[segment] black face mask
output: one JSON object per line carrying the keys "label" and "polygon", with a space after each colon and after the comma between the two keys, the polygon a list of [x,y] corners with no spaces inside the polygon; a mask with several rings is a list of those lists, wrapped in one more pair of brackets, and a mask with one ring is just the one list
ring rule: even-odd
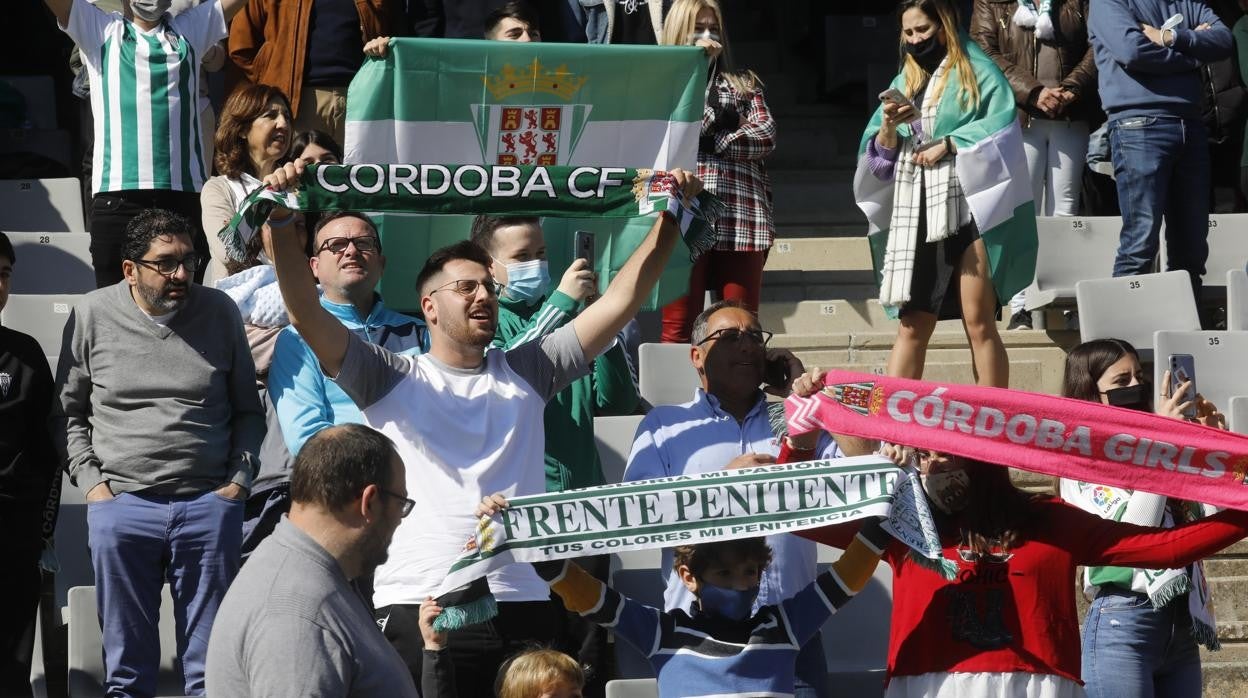
{"label": "black face mask", "polygon": [[1151,398],[1152,394],[1151,386],[1145,383],[1140,383],[1136,385],[1116,388],[1104,392],[1109,405],[1146,412],[1152,412]]}
{"label": "black face mask", "polygon": [[906,43],[904,47],[906,52],[928,73],[933,73],[947,53],[945,46],[939,42],[937,33],[915,44]]}

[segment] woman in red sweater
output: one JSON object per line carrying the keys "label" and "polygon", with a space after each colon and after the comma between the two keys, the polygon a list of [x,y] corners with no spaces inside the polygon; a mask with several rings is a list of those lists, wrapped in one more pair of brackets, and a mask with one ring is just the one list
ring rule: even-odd
{"label": "woman in red sweater", "polygon": [[[1032,495],[1013,487],[1005,467],[919,450],[885,447],[886,454],[898,460],[916,458],[947,559],[957,564],[957,576],[952,582],[913,560],[906,545],[893,540],[882,557],[894,569],[893,602],[887,671],[887,696],[1076,698],[1084,695],[1080,680],[1080,640],[1075,603],[1075,570],[1078,565],[1114,565],[1150,568],[1177,568],[1206,557],[1248,535],[1248,513],[1232,510],[1170,529],[1150,528],[1103,519],[1048,496]],[[852,526],[834,526],[803,532],[805,537],[839,548],[848,545],[857,529]],[[798,394],[822,386],[822,376],[815,372],[794,383]],[[788,460],[804,460],[811,455],[793,451]]]}

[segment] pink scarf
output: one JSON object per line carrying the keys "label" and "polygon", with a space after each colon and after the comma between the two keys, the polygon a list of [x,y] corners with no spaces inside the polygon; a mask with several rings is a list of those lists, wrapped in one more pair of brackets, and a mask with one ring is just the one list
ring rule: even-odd
{"label": "pink scarf", "polygon": [[810,398],[790,397],[785,405],[791,434],[799,434],[818,429],[923,448],[1055,476],[1134,489],[1248,511],[1248,437],[1184,421],[1091,402],[1005,389],[939,383],[831,370],[825,378],[825,389]]}

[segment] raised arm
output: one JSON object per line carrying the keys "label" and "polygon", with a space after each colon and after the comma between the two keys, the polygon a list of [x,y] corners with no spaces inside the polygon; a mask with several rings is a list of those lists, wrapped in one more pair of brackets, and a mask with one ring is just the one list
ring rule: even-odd
{"label": "raised arm", "polygon": [[58,23],[62,27],[67,27],[73,0],[44,0],[46,5],[54,15]]}
{"label": "raised arm", "polygon": [[[292,324],[311,349],[327,375],[337,377],[346,353],[348,341],[348,330],[320,304],[315,280],[302,250],[293,221],[293,212],[276,206],[271,212],[262,232],[266,252],[273,261],[282,297]],[[305,167],[301,160],[278,169],[264,179],[265,186],[281,191],[296,183]]]}
{"label": "raised arm", "polygon": [[1061,507],[1056,513],[1055,531],[1080,532],[1078,536],[1071,536],[1068,543],[1076,546],[1072,551],[1078,564],[1152,568],[1178,568],[1211,555],[1248,535],[1248,512],[1228,509],[1206,518],[1169,529],[1152,528],[1108,520],[1067,505],[1054,505]]}
{"label": "raised arm", "polygon": [[[617,333],[635,316],[644,300],[657,282],[680,237],[679,228],[669,215],[664,214],[659,216],[646,238],[632,254],[600,298],[582,312],[572,323],[583,352],[587,358],[597,357],[614,339]],[[671,172],[677,181],[674,196],[683,192],[684,196],[691,198],[701,191],[702,182],[689,173],[678,169]]]}

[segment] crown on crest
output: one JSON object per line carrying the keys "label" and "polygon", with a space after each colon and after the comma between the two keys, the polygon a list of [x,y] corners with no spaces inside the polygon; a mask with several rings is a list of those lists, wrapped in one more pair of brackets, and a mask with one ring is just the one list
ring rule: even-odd
{"label": "crown on crest", "polygon": [[483,83],[496,100],[519,94],[546,93],[554,95],[564,100],[570,99],[588,80],[588,76],[578,76],[569,72],[565,64],[553,70],[545,69],[536,58],[533,63],[518,71],[511,64],[505,64],[498,75],[483,76]]}

